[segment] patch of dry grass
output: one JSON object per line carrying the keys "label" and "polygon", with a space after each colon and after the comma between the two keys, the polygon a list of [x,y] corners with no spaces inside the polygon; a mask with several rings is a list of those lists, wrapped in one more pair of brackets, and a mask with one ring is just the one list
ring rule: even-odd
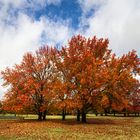
{"label": "patch of dry grass", "polygon": [[65,121],[62,121],[58,119],[51,119],[41,122],[39,122],[35,120],[5,120],[0,120],[0,140],[52,140],[139,140],[140,138],[140,118],[138,117],[134,118],[132,117],[128,118],[120,117],[95,117],[91,119],[89,119],[87,124],[78,123],[74,120],[69,119]]}

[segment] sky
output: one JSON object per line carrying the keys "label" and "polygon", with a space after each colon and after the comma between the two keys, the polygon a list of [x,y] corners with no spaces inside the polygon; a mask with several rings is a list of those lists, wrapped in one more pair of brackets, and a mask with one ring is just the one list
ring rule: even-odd
{"label": "sky", "polygon": [[[5,69],[7,67],[11,67],[15,64],[20,62],[24,54],[29,51],[33,52],[40,47],[46,44],[53,46],[58,46],[58,47],[66,45],[68,40],[74,35],[80,34],[86,37],[92,37],[96,35],[99,38],[109,38],[109,48],[119,56],[125,53],[125,54],[134,49],[136,50],[138,55],[140,56],[140,0],[0,0],[0,71]],[[2,97],[6,89],[0,86],[0,100]],[[2,80],[0,80],[0,84],[2,84]]]}

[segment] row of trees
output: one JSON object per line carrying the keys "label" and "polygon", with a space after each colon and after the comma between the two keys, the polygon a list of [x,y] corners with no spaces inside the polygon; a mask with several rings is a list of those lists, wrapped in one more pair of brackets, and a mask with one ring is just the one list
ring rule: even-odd
{"label": "row of trees", "polygon": [[47,112],[54,113],[61,110],[62,111],[63,121],[65,118],[66,112],[77,113],[77,120],[80,121],[80,115],[82,119],[82,122],[86,122],[86,115],[89,111],[93,111],[97,113],[109,110],[121,111],[124,110],[132,110],[133,98],[131,97],[135,97],[139,99],[140,91],[139,87],[140,83],[135,77],[135,76],[140,74],[140,60],[134,50],[120,57],[116,57],[111,51],[108,47],[108,43],[109,43],[107,39],[98,39],[95,37],[87,39],[84,37],[79,35],[73,37],[68,43],[68,47],[63,47],[60,49],[54,48],[47,46],[40,48],[34,53],[28,53],[24,55],[21,63],[16,65],[11,68],[7,68],[1,72],[4,82],[3,86],[7,86],[8,90],[2,102],[3,109],[8,111],[28,113],[34,113],[38,114],[38,120],[45,120]]}

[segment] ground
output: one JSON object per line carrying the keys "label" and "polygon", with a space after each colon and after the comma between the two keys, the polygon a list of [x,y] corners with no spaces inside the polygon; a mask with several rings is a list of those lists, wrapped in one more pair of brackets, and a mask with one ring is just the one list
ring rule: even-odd
{"label": "ground", "polygon": [[16,120],[0,120],[0,140],[140,140],[140,117],[104,117],[106,116],[98,117],[88,117],[88,121],[86,124],[78,123],[76,122],[74,118],[70,117],[65,121],[61,121],[58,116],[50,116],[47,121],[38,122],[38,121],[34,119]]}

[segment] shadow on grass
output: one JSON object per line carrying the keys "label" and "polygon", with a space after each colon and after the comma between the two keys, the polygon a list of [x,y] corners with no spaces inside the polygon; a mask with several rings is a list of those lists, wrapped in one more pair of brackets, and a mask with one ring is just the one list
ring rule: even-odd
{"label": "shadow on grass", "polygon": [[83,124],[92,124],[105,125],[105,124],[108,125],[112,125],[116,123],[114,121],[109,119],[95,118],[88,118],[86,123],[80,122],[82,121],[79,122],[74,119],[69,119],[64,121],[60,120],[48,120],[50,121],[58,123],[60,123],[68,125],[75,125],[80,124],[78,125]]}
{"label": "shadow on grass", "polygon": [[46,122],[51,123],[53,123],[67,125],[84,125],[82,124],[91,125],[120,125],[130,123],[134,122],[133,121],[132,117],[121,117],[121,118],[120,120],[118,116],[118,120],[116,117],[101,116],[103,117],[96,118],[98,117],[94,118],[87,118],[87,122],[86,123],[82,123],[81,121],[79,122],[72,118],[73,119],[67,119],[63,121],[64,120],[58,119],[54,119],[46,118],[46,120],[42,121],[40,121],[36,119],[32,119],[16,120],[11,120],[11,124],[13,121],[13,123],[17,122],[15,123],[48,123]]}
{"label": "shadow on grass", "polygon": [[92,124],[95,125],[93,124],[100,125],[113,125],[117,123],[115,121],[110,119],[96,118],[88,118],[86,123],[82,123],[81,121],[79,122],[74,119],[67,119],[63,121],[64,120],[58,119],[47,119],[44,121],[40,121],[33,119],[18,120],[13,122],[22,123],[34,123],[32,122],[37,123],[42,123],[47,122],[60,124],[69,125],[79,125],[83,124],[81,125],[85,124],[89,124],[88,125]]}
{"label": "shadow on grass", "polygon": [[115,124],[115,121],[110,119],[106,119],[96,118],[92,119],[94,118],[90,119],[87,119],[87,122],[85,123],[81,122],[81,121],[79,122],[74,119],[67,119],[63,121],[64,120],[58,119],[47,119],[43,121],[40,121],[33,119],[17,120],[7,120],[11,123],[16,123],[14,122],[19,123],[41,123],[48,122],[61,124],[68,125],[74,125],[89,124],[94,124],[92,125],[97,124],[102,125],[104,124],[109,125],[113,124],[111,125]]}

